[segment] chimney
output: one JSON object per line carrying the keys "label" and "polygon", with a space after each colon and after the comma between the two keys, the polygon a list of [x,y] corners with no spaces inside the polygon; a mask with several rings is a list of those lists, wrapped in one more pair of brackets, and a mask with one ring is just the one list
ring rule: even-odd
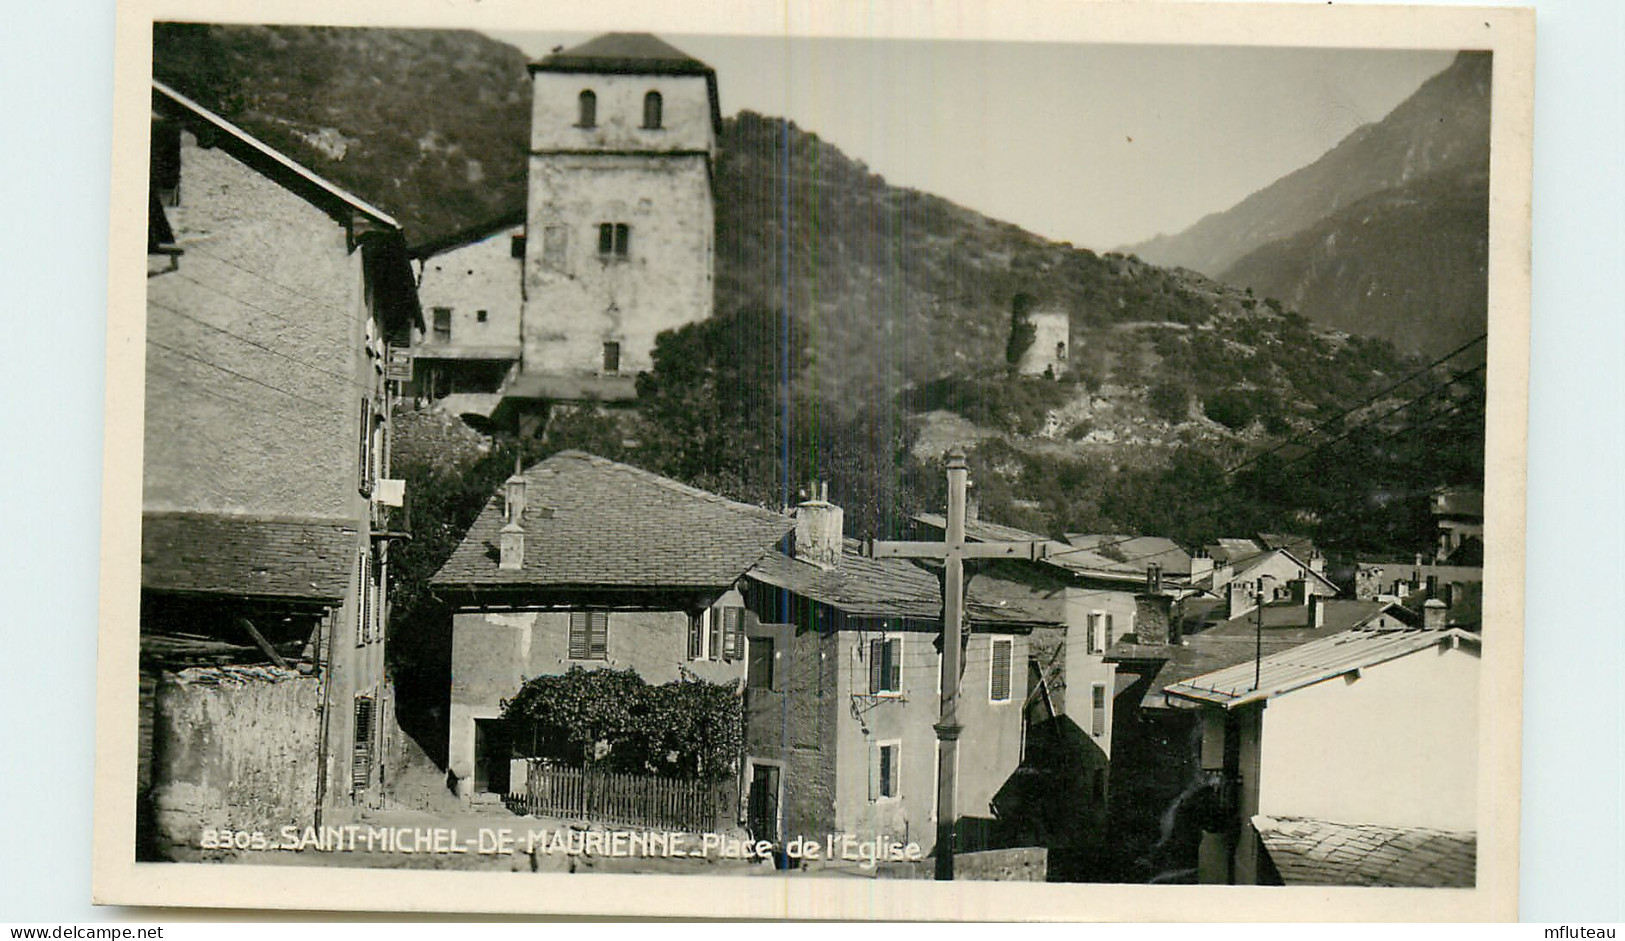
{"label": "chimney", "polygon": [[523,568],[525,548],[525,532],[521,523],[515,518],[502,528],[499,539],[500,569],[507,570],[519,570]]}
{"label": "chimney", "polygon": [[1221,561],[1213,560],[1213,568],[1212,585],[1214,589],[1230,584],[1233,577],[1233,567],[1229,560]]}
{"label": "chimney", "polygon": [[1173,623],[1172,613],[1173,599],[1168,595],[1146,593],[1136,596],[1135,629],[1136,638],[1140,644],[1155,645],[1178,644],[1178,628]]}
{"label": "chimney", "polygon": [[1444,630],[1447,626],[1447,613],[1448,609],[1444,602],[1435,598],[1430,598],[1422,605],[1422,627],[1426,630]]}
{"label": "chimney", "polygon": [[1228,599],[1228,618],[1234,618],[1240,616],[1254,607],[1252,595],[1247,584],[1231,581],[1227,587]]}
{"label": "chimney", "polygon": [[1317,550],[1311,554],[1308,563],[1310,571],[1318,575],[1324,575],[1326,564],[1326,557]]}
{"label": "chimney", "polygon": [[1308,581],[1305,577],[1288,580],[1287,586],[1291,603],[1295,605],[1306,605],[1310,596],[1308,589]]}
{"label": "chimney", "polygon": [[1195,582],[1214,572],[1214,563],[1204,550],[1198,549],[1191,561],[1190,580]]}
{"label": "chimney", "polygon": [[797,506],[794,539],[794,557],[825,568],[833,568],[839,564],[844,531],[844,510],[827,501],[827,482],[817,487],[818,498],[806,501]]}
{"label": "chimney", "polygon": [[527,482],[521,471],[518,458],[516,458],[515,473],[504,482],[504,511],[505,519],[510,523],[518,522],[522,519],[525,507],[526,499]]}
{"label": "chimney", "polygon": [[1146,572],[1146,593],[1151,594],[1159,594],[1162,590],[1162,566],[1158,563],[1149,563]]}
{"label": "chimney", "polygon": [[1310,594],[1307,599],[1308,612],[1307,627],[1312,630],[1317,630],[1325,627],[1325,600],[1320,595]]}
{"label": "chimney", "polygon": [[1431,600],[1439,598],[1439,582],[1437,574],[1430,574],[1426,576],[1426,597]]}

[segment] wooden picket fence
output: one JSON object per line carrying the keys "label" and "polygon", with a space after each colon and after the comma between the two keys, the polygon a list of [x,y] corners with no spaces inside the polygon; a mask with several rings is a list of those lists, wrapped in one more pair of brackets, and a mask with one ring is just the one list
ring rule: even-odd
{"label": "wooden picket fence", "polygon": [[508,802],[533,815],[584,819],[597,823],[639,828],[657,828],[694,831],[719,830],[718,817],[723,808],[721,784],[638,775],[553,767],[539,761],[528,761],[525,793],[509,795]]}

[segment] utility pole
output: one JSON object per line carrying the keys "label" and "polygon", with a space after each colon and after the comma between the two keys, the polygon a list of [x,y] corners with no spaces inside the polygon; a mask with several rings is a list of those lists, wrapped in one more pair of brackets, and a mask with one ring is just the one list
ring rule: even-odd
{"label": "utility pole", "polygon": [[966,629],[964,560],[969,559],[1012,559],[1041,560],[1047,556],[1047,541],[1005,542],[965,542],[965,511],[968,472],[963,451],[955,447],[947,456],[948,502],[943,542],[896,542],[872,540],[866,544],[866,555],[877,558],[943,559],[945,563],[943,590],[941,686],[939,720],[934,726],[938,744],[937,832],[935,849],[936,879],[945,881],[954,879],[953,851],[957,816],[956,783],[958,741],[963,729],[957,717],[962,668],[962,646]]}

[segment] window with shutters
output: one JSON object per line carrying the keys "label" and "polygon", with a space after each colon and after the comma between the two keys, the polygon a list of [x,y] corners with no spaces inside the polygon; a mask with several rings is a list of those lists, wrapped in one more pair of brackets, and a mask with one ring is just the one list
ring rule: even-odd
{"label": "window with shutters", "polygon": [[902,639],[898,638],[886,639],[882,638],[869,640],[868,660],[870,693],[876,695],[898,694],[902,692],[901,675]]}
{"label": "window with shutters", "polygon": [[629,257],[630,225],[623,223],[600,223],[599,228],[599,253],[601,260],[624,260]]}
{"label": "window with shutters", "polygon": [[896,799],[900,795],[901,747],[900,740],[876,742],[870,749],[870,787],[869,796],[871,801]]}
{"label": "window with shutters", "polygon": [[434,307],[432,311],[432,341],[439,344],[450,343],[452,338],[452,308],[446,307]]}
{"label": "window with shutters", "polygon": [[355,570],[356,574],[355,615],[355,644],[358,648],[370,642],[370,623],[368,617],[368,603],[367,552],[364,550],[357,555]]}
{"label": "window with shutters", "polygon": [[1106,688],[1104,683],[1094,683],[1091,687],[1091,734],[1096,737],[1104,735],[1106,724]]}
{"label": "window with shutters", "polygon": [[603,343],[603,373],[612,373],[620,372],[621,345],[617,340]]}
{"label": "window with shutters", "polygon": [[1095,611],[1089,614],[1087,635],[1088,653],[1093,654],[1104,653],[1111,641],[1113,618],[1111,612]]}
{"label": "window with shutters", "polygon": [[374,456],[373,452],[374,436],[374,417],[370,398],[364,396],[360,398],[358,437],[358,491],[364,495],[370,496],[373,488],[374,476]]}
{"label": "window with shutters", "polygon": [[719,661],[745,659],[747,643],[744,634],[744,609],[736,605],[706,609],[690,616],[687,649],[689,659]]}
{"label": "window with shutters", "polygon": [[1011,694],[1013,665],[1012,661],[1013,641],[1008,639],[994,639],[992,645],[989,697],[991,702],[1006,702],[1010,700]]}
{"label": "window with shutters", "polygon": [[375,729],[375,702],[371,695],[357,695],[354,701],[352,773],[352,786],[354,790],[361,790],[370,786],[373,760]]}
{"label": "window with shutters", "polygon": [[569,625],[568,657],[575,660],[607,660],[607,640],[609,624],[609,611],[571,611]]}

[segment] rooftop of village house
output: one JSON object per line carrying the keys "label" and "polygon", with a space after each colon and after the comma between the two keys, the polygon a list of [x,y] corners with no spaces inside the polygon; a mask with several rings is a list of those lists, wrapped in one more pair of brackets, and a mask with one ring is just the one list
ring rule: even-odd
{"label": "rooftop of village house", "polygon": [[728,499],[631,466],[578,451],[562,451],[522,471],[525,492],[520,523],[525,535],[522,566],[506,570],[500,566],[500,535],[507,522],[504,492],[493,495],[453,554],[430,582],[436,589],[601,586],[633,588],[722,587],[732,584],[795,527],[792,517]]}

